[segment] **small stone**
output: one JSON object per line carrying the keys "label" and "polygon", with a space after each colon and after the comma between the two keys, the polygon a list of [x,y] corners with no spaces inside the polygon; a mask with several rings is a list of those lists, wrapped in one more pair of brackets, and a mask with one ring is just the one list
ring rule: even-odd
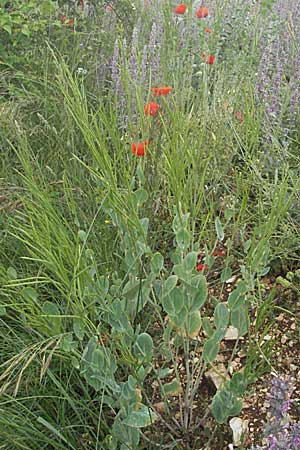
{"label": "small stone", "polygon": [[290,348],[294,346],[294,342],[291,340],[288,345],[289,345]]}
{"label": "small stone", "polygon": [[231,277],[232,278],[227,279],[225,283],[228,284],[232,283],[236,280],[237,276],[235,275]]}
{"label": "small stone", "polygon": [[232,375],[234,371],[239,365],[236,361],[232,361],[228,366],[228,370],[230,374],[231,375]]}
{"label": "small stone", "polygon": [[229,380],[230,378],[228,374],[224,365],[223,364],[219,364],[221,365],[218,365],[217,369],[219,373],[217,373],[212,369],[211,369],[204,373],[206,377],[211,380],[217,389],[225,382],[223,381]]}
{"label": "small stone", "polygon": [[165,403],[163,402],[159,402],[157,403],[156,403],[153,405],[155,409],[158,413],[164,413],[165,411]]}
{"label": "small stone", "polygon": [[229,326],[227,329],[226,333],[224,337],[224,339],[229,341],[232,340],[237,340],[238,338],[239,332],[238,334],[238,329],[232,326]]}
{"label": "small stone", "polygon": [[286,335],[283,335],[281,339],[281,344],[285,344],[286,343],[288,339]]}
{"label": "small stone", "polygon": [[292,364],[290,364],[290,367],[291,371],[296,371],[298,368],[296,365]]}

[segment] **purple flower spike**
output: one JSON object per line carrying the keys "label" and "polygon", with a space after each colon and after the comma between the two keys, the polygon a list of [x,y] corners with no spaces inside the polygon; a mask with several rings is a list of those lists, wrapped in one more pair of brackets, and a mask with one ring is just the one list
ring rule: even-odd
{"label": "purple flower spike", "polygon": [[273,380],[268,398],[270,405],[269,414],[270,416],[268,422],[265,427],[264,436],[267,440],[267,445],[263,447],[259,446],[254,447],[250,450],[300,450],[300,424],[298,423],[290,424],[290,419],[288,414],[291,404],[291,396],[294,388],[288,377],[277,378]]}

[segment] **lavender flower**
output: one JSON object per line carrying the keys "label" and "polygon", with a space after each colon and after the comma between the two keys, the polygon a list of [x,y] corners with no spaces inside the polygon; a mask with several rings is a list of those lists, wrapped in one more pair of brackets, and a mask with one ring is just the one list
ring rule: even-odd
{"label": "lavender flower", "polygon": [[269,394],[269,401],[270,405],[269,416],[269,420],[265,428],[264,435],[267,439],[267,446],[263,447],[260,446],[252,447],[252,450],[300,450],[300,424],[296,423],[290,426],[290,420],[288,414],[291,402],[291,397],[293,390],[293,386],[286,376],[281,378],[277,378],[272,381],[272,387]]}
{"label": "lavender flower", "polygon": [[119,78],[119,69],[118,65],[119,59],[119,44],[117,38],[114,45],[114,50],[112,59],[111,64],[111,77],[113,82],[117,83]]}
{"label": "lavender flower", "polygon": [[156,39],[157,33],[157,26],[155,22],[154,22],[151,29],[149,44],[149,53],[152,58],[155,52]]}
{"label": "lavender flower", "polygon": [[296,423],[292,426],[291,430],[291,434],[292,444],[293,445],[295,449],[300,449],[300,424]]}
{"label": "lavender flower", "polygon": [[144,45],[142,57],[141,65],[140,82],[143,87],[147,74],[147,69],[148,53],[148,49],[147,45]]}
{"label": "lavender flower", "polygon": [[265,106],[265,110],[271,125],[280,125],[282,129],[287,128],[288,133],[294,126],[295,120],[299,111],[299,82],[300,76],[298,67],[299,67],[300,52],[299,41],[300,23],[298,11],[299,5],[299,1],[291,0],[277,0],[274,5],[264,32],[261,38],[261,58],[258,73],[258,93],[261,103]]}
{"label": "lavender flower", "polygon": [[132,80],[136,85],[138,82],[138,69],[137,52],[137,48],[138,44],[141,25],[141,19],[139,19],[133,30],[131,44],[131,50],[129,64],[129,72]]}
{"label": "lavender flower", "polygon": [[283,420],[286,416],[290,402],[291,397],[293,389],[291,385],[288,380],[284,379],[277,378],[272,381],[272,387],[270,391],[269,397],[270,407],[270,414],[274,421],[278,422]]}
{"label": "lavender flower", "polygon": [[118,39],[115,43],[110,65],[111,77],[113,87],[113,91],[116,95],[117,101],[116,105],[118,110],[118,119],[121,127],[124,127],[124,123],[134,122],[139,114],[138,108],[137,95],[144,101],[146,100],[151,86],[161,81],[160,78],[160,71],[161,51],[164,31],[163,26],[163,15],[157,14],[157,21],[153,23],[147,37],[146,30],[141,33],[142,25],[142,17],[138,19],[132,33],[130,45],[129,46],[125,38],[121,43]]}

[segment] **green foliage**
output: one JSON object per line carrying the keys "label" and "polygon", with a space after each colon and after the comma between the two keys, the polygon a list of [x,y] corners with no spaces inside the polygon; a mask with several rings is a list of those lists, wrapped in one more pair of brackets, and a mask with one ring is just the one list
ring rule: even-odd
{"label": "green foliage", "polygon": [[[195,337],[199,332],[201,327],[201,318],[199,310],[204,304],[207,297],[207,289],[205,277],[200,274],[196,274],[196,270],[197,252],[193,251],[181,256],[178,264],[174,265],[173,270],[176,275],[170,275],[163,284],[162,289],[162,296],[163,308],[168,315],[170,322],[181,336]],[[173,221],[173,227],[176,239],[178,252],[181,252],[186,246],[182,247],[182,242],[178,235],[184,235],[189,236],[188,223],[189,214],[180,217],[178,212]]]}
{"label": "green foliage", "polygon": [[169,396],[176,395],[180,392],[180,384],[176,379],[171,382],[167,383],[164,384],[163,388],[163,392],[165,396]]}
{"label": "green foliage", "polygon": [[229,389],[225,388],[217,392],[213,399],[212,406],[212,411],[213,415],[217,422],[221,424],[226,423],[229,417],[233,416],[237,416],[240,414],[242,407],[242,400],[237,398]]}
{"label": "green foliage", "polygon": [[143,363],[141,362],[147,361],[149,364],[152,360],[153,354],[153,341],[150,335],[146,333],[141,333],[137,338],[134,348],[134,352],[139,362]]}
{"label": "green foliage", "polygon": [[245,394],[247,387],[247,381],[246,376],[237,371],[233,376],[230,381],[225,382],[222,387],[218,390],[213,399],[212,404],[212,411],[213,415],[217,422],[221,424],[226,423],[229,417],[233,416],[237,416],[240,414],[242,407],[242,402],[241,397]]}
{"label": "green foliage", "polygon": [[217,236],[220,241],[223,241],[225,234],[224,236],[224,232],[222,224],[219,218],[220,217],[216,217],[215,221],[215,225]]}
{"label": "green foliage", "polygon": [[213,362],[216,358],[219,352],[220,347],[219,343],[219,339],[218,339],[213,335],[212,337],[205,342],[203,349],[203,357],[206,362],[209,363]]}
{"label": "green foliage", "polygon": [[[58,28],[60,26],[59,21],[55,18],[55,14],[57,7],[57,3],[50,0],[44,0],[40,1],[34,0],[27,1],[19,0],[12,2],[2,0],[0,4],[0,33],[1,37],[0,56],[2,64],[12,64],[18,62],[24,61],[21,56],[18,56],[17,48],[30,48],[37,35],[41,35],[46,36],[50,25],[54,25]],[[14,56],[9,55],[9,51],[14,53]]]}
{"label": "green foliage", "polygon": [[298,269],[294,271],[295,272],[290,271],[287,273],[285,277],[281,276],[276,277],[276,282],[280,285],[294,293],[296,295],[298,295],[300,290],[300,269]]}
{"label": "green foliage", "polygon": [[216,328],[219,329],[223,328],[226,329],[228,325],[229,321],[229,312],[227,307],[223,303],[219,303],[215,308],[214,315],[214,319]]}
{"label": "green foliage", "polygon": [[156,414],[144,405],[140,405],[138,410],[137,411],[133,411],[123,420],[123,424],[128,427],[137,428],[141,428],[146,427],[153,424],[155,422],[156,418]]}

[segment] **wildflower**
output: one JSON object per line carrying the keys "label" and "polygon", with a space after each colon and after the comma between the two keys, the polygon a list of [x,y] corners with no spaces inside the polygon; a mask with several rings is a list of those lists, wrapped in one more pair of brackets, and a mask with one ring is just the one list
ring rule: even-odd
{"label": "wildflower", "polygon": [[235,114],[234,115],[237,120],[241,123],[243,123],[244,120],[244,116],[242,112],[238,111],[237,111],[233,113]]}
{"label": "wildflower", "polygon": [[292,396],[293,388],[288,379],[281,377],[283,378],[275,378],[272,382],[272,387],[269,394],[270,412],[272,417],[276,418],[280,421],[284,418],[289,407],[291,396]]}
{"label": "wildflower", "polygon": [[67,16],[65,15],[61,17],[60,21],[63,23],[65,23],[67,19]]}
{"label": "wildflower", "polygon": [[199,273],[200,272],[208,269],[208,266],[205,264],[199,264],[201,263],[197,264],[196,269]]}
{"label": "wildflower", "polygon": [[174,10],[174,13],[180,15],[184,14],[187,8],[187,5],[183,3],[181,4],[176,6]]}
{"label": "wildflower", "polygon": [[77,71],[76,71],[78,75],[85,75],[87,74],[87,70],[81,67],[78,67]]}
{"label": "wildflower", "polygon": [[108,12],[113,11],[113,9],[112,5],[107,5],[106,7],[106,11],[110,11]]}
{"label": "wildflower", "polygon": [[120,82],[119,65],[118,66],[119,60],[119,44],[117,38],[114,45],[114,50],[112,59],[111,64],[111,77],[115,84],[117,84]]}
{"label": "wildflower", "polygon": [[84,1],[82,0],[80,0],[79,4],[82,10],[84,10]]}
{"label": "wildflower", "polygon": [[209,12],[208,8],[204,6],[200,6],[199,9],[198,9],[196,14],[199,19],[208,17]]}
{"label": "wildflower", "polygon": [[209,28],[207,28],[203,31],[205,31],[205,33],[213,33],[213,30]]}
{"label": "wildflower", "polygon": [[295,449],[300,448],[300,425],[299,423],[295,423],[292,427],[291,432],[292,441],[292,445],[293,445]]}
{"label": "wildflower", "polygon": [[69,27],[73,27],[74,25],[74,21],[73,20],[69,20],[67,23],[67,24]]}
{"label": "wildflower", "polygon": [[133,143],[131,144],[132,150],[132,154],[134,154],[137,156],[144,156],[145,154],[145,150],[147,146],[150,143],[147,141],[143,141],[145,142]]}
{"label": "wildflower", "polygon": [[146,115],[155,116],[158,111],[160,107],[161,106],[154,102],[151,102],[151,101],[145,105],[144,110],[144,111]]}
{"label": "wildflower", "polygon": [[206,64],[207,64],[211,65],[214,64],[215,56],[211,55],[202,54],[202,56],[205,60]]}
{"label": "wildflower", "polygon": [[209,55],[206,60],[206,63],[212,65],[214,63],[215,57],[216,56],[210,55]]}
{"label": "wildflower", "polygon": [[216,249],[212,254],[213,256],[218,257],[216,256],[224,257],[226,254],[224,250],[220,249]]}
{"label": "wildflower", "polygon": [[173,88],[172,87],[164,86],[162,87],[158,87],[152,88],[152,91],[153,95],[158,96],[163,96],[167,95],[171,92]]}
{"label": "wildflower", "polygon": [[275,450],[277,449],[277,445],[278,443],[276,437],[272,435],[271,434],[268,438],[268,450]]}
{"label": "wildflower", "polygon": [[152,80],[156,79],[161,70],[160,67],[161,52],[163,37],[163,26],[161,25],[158,27],[154,21],[152,26],[149,39],[148,50],[148,63],[151,68],[151,76]]}

